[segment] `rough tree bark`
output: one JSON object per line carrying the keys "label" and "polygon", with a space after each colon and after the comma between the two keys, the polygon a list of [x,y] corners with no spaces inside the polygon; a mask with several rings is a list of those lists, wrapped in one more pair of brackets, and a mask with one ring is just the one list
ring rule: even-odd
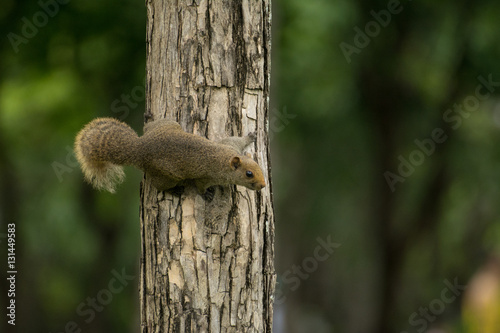
{"label": "rough tree bark", "polygon": [[266,175],[267,186],[260,192],[254,192],[242,187],[231,186],[217,189],[213,202],[206,202],[193,188],[187,187],[181,197],[159,192],[153,188],[146,177],[141,186],[141,227],[142,249],[140,295],[142,332],[271,332],[273,309],[272,303],[275,283],[274,258],[274,221],[269,157],[268,130],[270,67],[270,27],[271,7],[270,0],[206,0],[182,1],[146,0],[148,18],[147,41],[146,117],[150,122],[164,117],[178,121],[185,130],[213,140],[232,135],[240,136],[256,130],[259,138],[251,151]]}

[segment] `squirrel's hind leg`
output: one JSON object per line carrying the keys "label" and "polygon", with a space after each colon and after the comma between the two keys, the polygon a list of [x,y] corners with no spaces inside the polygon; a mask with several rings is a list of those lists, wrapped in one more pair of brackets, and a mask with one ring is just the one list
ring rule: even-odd
{"label": "squirrel's hind leg", "polygon": [[164,119],[160,119],[155,121],[149,122],[144,125],[143,132],[144,133],[158,129],[162,130],[163,131],[174,131],[178,130],[182,131],[182,128],[179,123],[176,122],[171,120]]}
{"label": "squirrel's hind leg", "polygon": [[233,148],[241,154],[242,154],[244,149],[252,143],[256,141],[256,134],[257,133],[254,132],[250,133],[246,136],[242,137],[235,137],[235,136],[222,139],[216,142],[232,147]]}
{"label": "squirrel's hind leg", "polygon": [[164,191],[172,189],[179,185],[179,180],[173,179],[168,177],[162,176],[151,175],[147,174],[147,178],[149,178],[153,186],[159,191]]}

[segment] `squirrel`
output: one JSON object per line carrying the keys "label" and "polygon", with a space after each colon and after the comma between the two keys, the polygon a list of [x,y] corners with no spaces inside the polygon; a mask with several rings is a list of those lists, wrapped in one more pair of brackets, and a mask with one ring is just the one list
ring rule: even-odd
{"label": "squirrel", "polygon": [[144,127],[144,133],[141,137],[127,124],[112,118],[96,118],[85,126],[76,136],[75,145],[76,157],[81,166],[85,179],[96,188],[114,193],[116,185],[122,182],[124,178],[123,165],[132,165],[143,171],[157,190],[161,191],[170,190],[183,185],[188,181],[193,181],[201,195],[205,195],[211,186],[235,184],[244,186],[252,190],[260,190],[266,185],[263,173],[258,164],[249,155],[243,155],[243,150],[256,140],[256,133],[251,133],[245,137],[231,137],[215,142],[196,135],[185,132],[177,122],[164,119],[147,123]]}

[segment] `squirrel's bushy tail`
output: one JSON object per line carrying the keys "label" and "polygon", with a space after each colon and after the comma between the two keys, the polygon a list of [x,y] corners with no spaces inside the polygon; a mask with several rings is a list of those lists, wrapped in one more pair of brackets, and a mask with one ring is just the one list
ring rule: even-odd
{"label": "squirrel's bushy tail", "polygon": [[115,191],[115,186],[123,181],[125,175],[123,171],[122,165],[134,164],[134,155],[137,151],[138,141],[138,134],[130,127],[124,123],[112,118],[97,118],[85,126],[78,134],[75,141],[75,149],[76,157],[81,166],[85,179],[96,188],[100,190],[104,189],[112,193]]}

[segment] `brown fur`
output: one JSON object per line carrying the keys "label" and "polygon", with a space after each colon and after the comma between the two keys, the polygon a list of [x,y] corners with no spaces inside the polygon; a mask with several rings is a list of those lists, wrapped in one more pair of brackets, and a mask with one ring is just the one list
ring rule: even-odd
{"label": "brown fur", "polygon": [[[86,180],[98,189],[103,189],[113,192],[116,185],[123,181],[124,175],[121,165],[132,165],[144,171],[158,190],[167,190],[179,185],[184,184],[186,180],[193,180],[200,193],[204,193],[208,187],[215,185],[223,185],[234,184],[241,185],[253,190],[259,190],[265,186],[265,180],[261,169],[255,161],[249,157],[242,154],[243,149],[255,140],[255,133],[245,137],[232,137],[216,142],[191,134],[184,132],[178,123],[166,120],[161,120],[146,124],[143,136],[139,137],[128,125],[113,118],[98,118],[86,125],[79,133],[76,138],[75,145],[76,156],[82,168]],[[251,172],[252,176],[248,177],[247,172]]]}

